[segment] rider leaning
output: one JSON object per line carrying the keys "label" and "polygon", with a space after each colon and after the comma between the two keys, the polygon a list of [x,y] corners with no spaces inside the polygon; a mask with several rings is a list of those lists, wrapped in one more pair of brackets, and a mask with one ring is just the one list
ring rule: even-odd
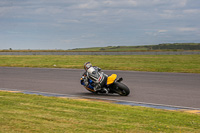
{"label": "rider leaning", "polygon": [[84,65],[85,72],[84,73],[82,76],[81,84],[84,85],[84,86],[94,90],[95,92],[100,90],[106,82],[107,78],[107,74],[106,76],[102,71],[101,73],[101,68],[95,66],[91,66],[93,65],[89,62],[86,62]]}

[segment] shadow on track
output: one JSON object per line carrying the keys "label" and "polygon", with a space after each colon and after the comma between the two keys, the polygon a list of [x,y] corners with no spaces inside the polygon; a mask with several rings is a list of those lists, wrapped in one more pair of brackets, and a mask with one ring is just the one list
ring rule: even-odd
{"label": "shadow on track", "polygon": [[91,97],[106,97],[104,96],[109,97],[122,97],[120,95],[116,94],[112,94],[108,93],[110,94],[100,93],[97,94],[88,92],[89,93],[85,92],[83,93],[76,93],[77,95]]}

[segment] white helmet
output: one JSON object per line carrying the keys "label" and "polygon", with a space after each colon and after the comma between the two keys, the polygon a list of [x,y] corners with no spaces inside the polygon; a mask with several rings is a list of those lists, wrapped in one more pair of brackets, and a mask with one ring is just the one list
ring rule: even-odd
{"label": "white helmet", "polygon": [[84,65],[84,69],[87,71],[91,66],[92,68],[92,64],[90,62],[86,62]]}

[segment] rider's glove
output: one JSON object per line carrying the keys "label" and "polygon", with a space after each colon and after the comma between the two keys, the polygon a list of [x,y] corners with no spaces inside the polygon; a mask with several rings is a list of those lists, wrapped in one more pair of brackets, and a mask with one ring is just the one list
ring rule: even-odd
{"label": "rider's glove", "polygon": [[88,79],[86,78],[85,78],[84,81],[85,86],[86,86],[90,83],[88,83]]}
{"label": "rider's glove", "polygon": [[80,82],[82,85],[86,85],[85,84],[84,82],[85,78],[83,75],[80,80]]}
{"label": "rider's glove", "polygon": [[87,86],[88,85],[88,81],[87,77],[83,76],[81,77],[81,81],[80,81],[82,85]]}

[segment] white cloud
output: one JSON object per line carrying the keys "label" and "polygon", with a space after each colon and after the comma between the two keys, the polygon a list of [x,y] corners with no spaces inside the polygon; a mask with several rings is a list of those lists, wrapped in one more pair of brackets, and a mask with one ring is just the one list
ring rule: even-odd
{"label": "white cloud", "polygon": [[22,9],[20,6],[7,6],[3,7],[0,7],[0,17],[9,17],[15,15],[13,14],[17,14],[18,11]]}
{"label": "white cloud", "polygon": [[82,16],[87,17],[92,17],[99,16],[100,12],[98,11],[94,11],[92,12],[87,12],[82,14]]}
{"label": "white cloud", "polygon": [[114,7],[133,7],[137,6],[137,0],[122,0],[124,1],[120,0],[104,0],[103,3],[105,6]]}
{"label": "white cloud", "polygon": [[170,10],[166,10],[160,11],[160,13],[159,14],[161,18],[168,19],[173,19],[184,18],[185,16],[182,11],[174,9]]}
{"label": "white cloud", "polygon": [[[184,38],[191,41],[196,40],[200,40],[199,38],[191,37],[192,34],[199,34],[200,28],[200,20],[199,16],[200,12],[199,1],[195,0],[56,0],[36,0],[32,1],[22,0],[4,0],[0,2],[0,43],[3,44],[3,40],[8,44],[11,39],[15,42],[19,41],[18,44],[23,43],[24,36],[28,36],[26,42],[28,42],[28,38],[41,38],[46,41],[47,48],[48,46],[48,38],[51,40],[58,40],[58,42],[78,47],[82,44],[87,45],[87,44],[106,45],[122,44],[134,42],[141,43],[157,41],[159,44],[162,39],[158,39],[162,36],[163,40],[173,42],[177,37]],[[20,33],[21,38],[17,38],[14,40],[11,35],[13,33],[7,31],[14,31],[15,34]]]}
{"label": "white cloud", "polygon": [[158,30],[158,33],[164,33],[168,31],[169,30]]}
{"label": "white cloud", "polygon": [[80,20],[74,19],[58,19],[58,21],[57,22],[62,24],[67,23],[80,23]]}
{"label": "white cloud", "polygon": [[187,3],[188,0],[172,0],[172,7],[176,8],[179,7],[185,7]]}
{"label": "white cloud", "polygon": [[157,37],[155,36],[165,35],[168,31],[169,30],[159,29],[161,30],[152,31],[148,31],[144,33],[147,34],[147,35]]}
{"label": "white cloud", "polygon": [[190,14],[198,14],[199,16],[200,12],[200,9],[187,9],[182,11],[185,13]]}
{"label": "white cloud", "polygon": [[[153,8],[151,7],[156,8],[162,8],[160,7],[164,8],[162,7],[167,8],[174,8],[185,7],[187,5],[187,1],[189,0],[134,0],[135,6],[140,7]],[[124,2],[123,0],[122,2]]]}
{"label": "white cloud", "polygon": [[57,15],[55,14],[63,13],[63,10],[62,9],[56,8],[52,6],[53,7],[42,7],[36,8],[34,12],[35,12],[35,13],[40,15],[41,14],[45,14],[48,15],[46,14],[53,15]]}
{"label": "white cloud", "polygon": [[72,9],[94,9],[99,7],[99,2],[98,2],[94,0],[86,0],[88,1],[84,1],[84,2],[79,4],[79,2],[70,7]]}
{"label": "white cloud", "polygon": [[176,29],[179,31],[184,32],[188,32],[199,31],[199,28],[189,27],[181,27]]}

